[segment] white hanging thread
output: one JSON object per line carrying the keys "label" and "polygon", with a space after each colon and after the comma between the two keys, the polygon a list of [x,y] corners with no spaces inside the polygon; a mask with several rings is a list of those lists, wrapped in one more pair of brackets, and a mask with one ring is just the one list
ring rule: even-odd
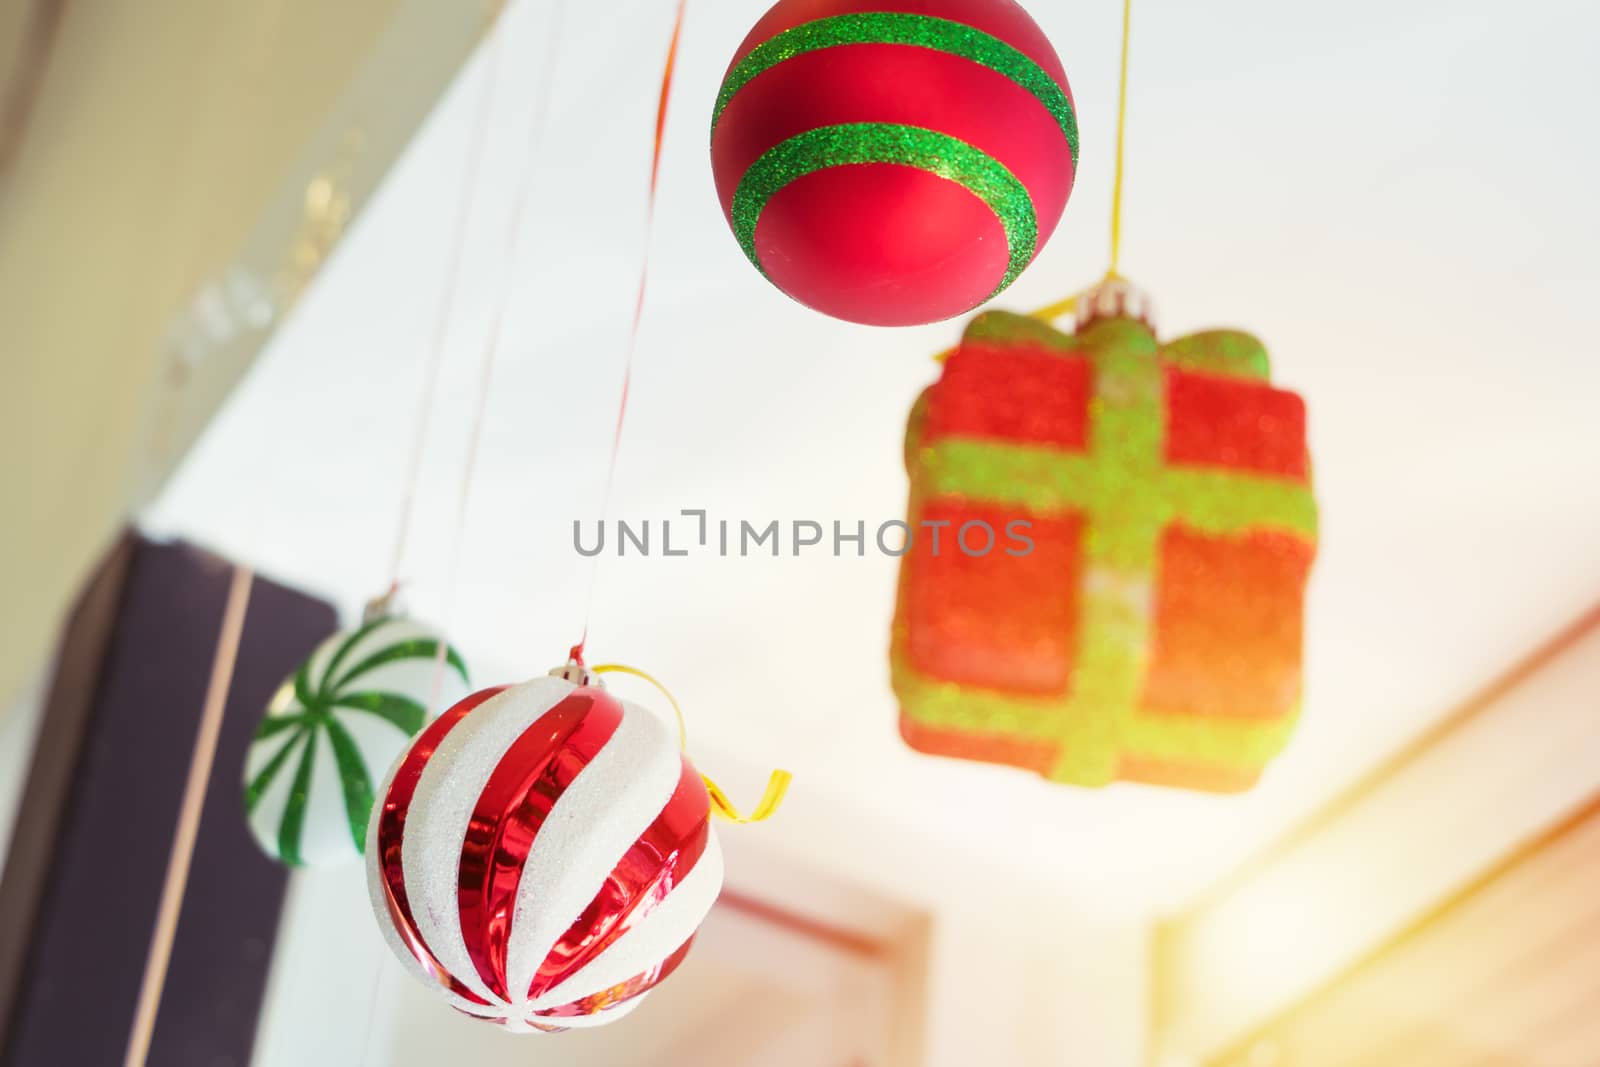
{"label": "white hanging thread", "polygon": [[[563,0],[554,0],[531,121],[526,159],[516,188],[507,228],[507,278],[493,311],[489,337],[481,358],[477,395],[469,433],[467,452],[459,481],[459,491],[448,568],[442,621],[448,633],[459,583],[460,559],[489,400],[492,393],[495,366],[503,339],[506,316],[522,250],[522,225],[530,194],[552,90],[558,43],[561,35]],[[441,641],[436,658],[433,702],[436,702],[445,667],[446,645]]]}
{"label": "white hanging thread", "polygon": [[398,589],[411,534],[415,501],[446,343],[454,320],[474,194],[479,182],[500,59],[500,39],[497,24],[491,23],[488,31],[485,82],[478,101],[454,214],[445,274],[414,406],[412,442],[404,482],[386,596],[393,596]]}
{"label": "white hanging thread", "polygon": [[[622,383],[600,508],[600,525],[602,529],[609,514],[622,433],[628,408],[633,363],[641,328],[649,275],[649,258],[654,228],[663,141],[677,56],[686,14],[687,0],[678,0],[660,86],[644,224],[640,237],[640,260],[635,305],[624,350]],[[584,603],[582,632],[573,654],[580,657],[586,644],[599,572],[599,554],[589,567],[589,581]]]}
{"label": "white hanging thread", "polygon": [[[503,29],[497,20],[488,33],[485,84],[479,101],[466,170],[459,196],[446,281],[418,400],[417,422],[392,565],[390,595],[396,590],[409,536],[424,447],[445,344],[454,318],[473,198],[487,141],[489,118],[498,85]],[[452,534],[443,617],[447,633],[459,571],[459,562],[467,509],[503,318],[512,291],[508,280],[495,312],[495,324],[481,361],[479,390],[471,427],[468,452],[461,475],[461,488]],[[513,204],[510,257],[514,267],[521,220],[528,195],[534,153],[547,104],[561,9],[558,1],[546,49],[545,65],[532,124],[528,164]],[[387,946],[381,945],[369,1000],[360,1064],[364,1067],[370,1062],[373,1039],[389,955]],[[446,664],[448,640],[440,640],[435,662],[433,690],[428,704],[435,712]]]}

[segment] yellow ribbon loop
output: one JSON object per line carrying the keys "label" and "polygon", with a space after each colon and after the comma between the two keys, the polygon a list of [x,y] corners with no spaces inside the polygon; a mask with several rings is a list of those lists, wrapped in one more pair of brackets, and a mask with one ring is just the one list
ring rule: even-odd
{"label": "yellow ribbon loop", "polygon": [[709,777],[701,776],[706,787],[714,812],[722,818],[733,823],[744,824],[764,821],[777,811],[785,796],[792,779],[790,772],[780,769],[772,772],[762,797],[754,810],[747,816],[742,815],[732,804],[720,788]]}
{"label": "yellow ribbon loop", "polygon": [[666,698],[676,717],[681,750],[686,750],[687,742],[686,721],[678,702],[660,681],[641,669],[622,664],[602,664],[588,668],[595,674],[619,673],[638,677],[653,686]]}
{"label": "yellow ribbon loop", "polygon": [[[792,773],[779,769],[773,771],[760,801],[748,816],[743,815],[729,800],[723,790],[709,777],[702,774],[701,779],[707,791],[713,813],[727,821],[739,824],[746,824],[764,821],[776,813],[782,802],[792,781]],[[685,717],[676,699],[660,681],[645,671],[625,664],[600,664],[589,668],[594,674],[620,673],[637,677],[654,687],[665,697],[673,711],[677,722],[681,749],[687,750],[687,734]]]}

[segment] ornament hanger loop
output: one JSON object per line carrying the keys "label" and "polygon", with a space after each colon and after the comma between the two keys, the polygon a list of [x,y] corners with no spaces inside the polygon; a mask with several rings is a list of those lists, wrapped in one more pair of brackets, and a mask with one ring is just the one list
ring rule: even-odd
{"label": "ornament hanger loop", "polygon": [[[744,815],[734,806],[720,787],[709,776],[701,775],[714,813],[726,821],[742,824],[764,821],[777,812],[792,781],[792,773],[778,768],[772,772],[763,795],[749,815]],[[601,664],[586,669],[576,660],[567,667],[575,667],[597,676],[612,673],[627,674],[641,679],[654,687],[666,698],[676,717],[679,732],[680,748],[687,749],[686,721],[680,706],[670,691],[657,679],[643,670],[624,664]]]}
{"label": "ornament hanger loop", "polygon": [[364,606],[362,619],[364,623],[371,623],[390,615],[397,613],[403,583],[397,576],[382,594],[369,600]]}

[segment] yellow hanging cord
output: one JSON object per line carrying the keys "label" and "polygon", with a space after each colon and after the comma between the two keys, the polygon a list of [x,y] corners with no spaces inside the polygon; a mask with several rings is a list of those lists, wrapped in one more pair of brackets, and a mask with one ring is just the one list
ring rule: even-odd
{"label": "yellow hanging cord", "polygon": [[[757,805],[748,816],[742,815],[718,785],[706,775],[701,776],[714,813],[728,821],[741,824],[761,822],[775,814],[781,804],[792,781],[791,772],[780,769],[772,772],[765,791]],[[641,679],[654,687],[666,698],[676,717],[681,749],[687,749],[687,734],[685,717],[676,699],[661,682],[643,670],[623,664],[602,664],[588,668],[595,674],[618,673],[630,675]]]}
{"label": "yellow hanging cord", "polygon": [[[1123,0],[1123,11],[1113,188],[1110,233],[1110,265],[1102,281],[1119,278],[1125,143],[1127,119],[1127,92],[1132,0]],[[1078,302],[1088,290],[1086,289],[1027,313],[1029,317],[1048,322],[1076,311]],[[944,362],[956,350],[952,348],[939,353],[934,357],[937,362]]]}
{"label": "yellow hanging cord", "polygon": [[1110,265],[1107,278],[1117,277],[1120,262],[1122,196],[1124,180],[1124,152],[1127,110],[1127,94],[1129,55],[1129,43],[1131,32],[1131,0],[1124,0],[1119,85],[1119,98],[1117,118],[1114,177],[1110,241]]}
{"label": "yellow hanging cord", "polygon": [[[1110,230],[1109,267],[1102,281],[1119,278],[1121,242],[1125,147],[1127,120],[1127,96],[1132,0],[1123,0],[1122,33],[1120,55],[1119,85]],[[1050,321],[1075,311],[1079,301],[1087,289],[1030,312],[1028,316],[1045,321]]]}

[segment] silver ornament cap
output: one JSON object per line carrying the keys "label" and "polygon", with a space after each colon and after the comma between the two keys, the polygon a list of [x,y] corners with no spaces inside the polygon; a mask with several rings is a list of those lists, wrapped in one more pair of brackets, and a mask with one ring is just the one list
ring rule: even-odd
{"label": "silver ornament cap", "polygon": [[571,659],[563,665],[553,668],[547,672],[548,676],[559,678],[579,687],[592,686],[604,686],[600,676],[592,671],[585,665],[575,659]]}
{"label": "silver ornament cap", "polygon": [[1084,293],[1077,303],[1076,324],[1080,331],[1099,321],[1116,318],[1132,319],[1145,325],[1153,333],[1157,332],[1153,302],[1147,292],[1118,275],[1112,275]]}

